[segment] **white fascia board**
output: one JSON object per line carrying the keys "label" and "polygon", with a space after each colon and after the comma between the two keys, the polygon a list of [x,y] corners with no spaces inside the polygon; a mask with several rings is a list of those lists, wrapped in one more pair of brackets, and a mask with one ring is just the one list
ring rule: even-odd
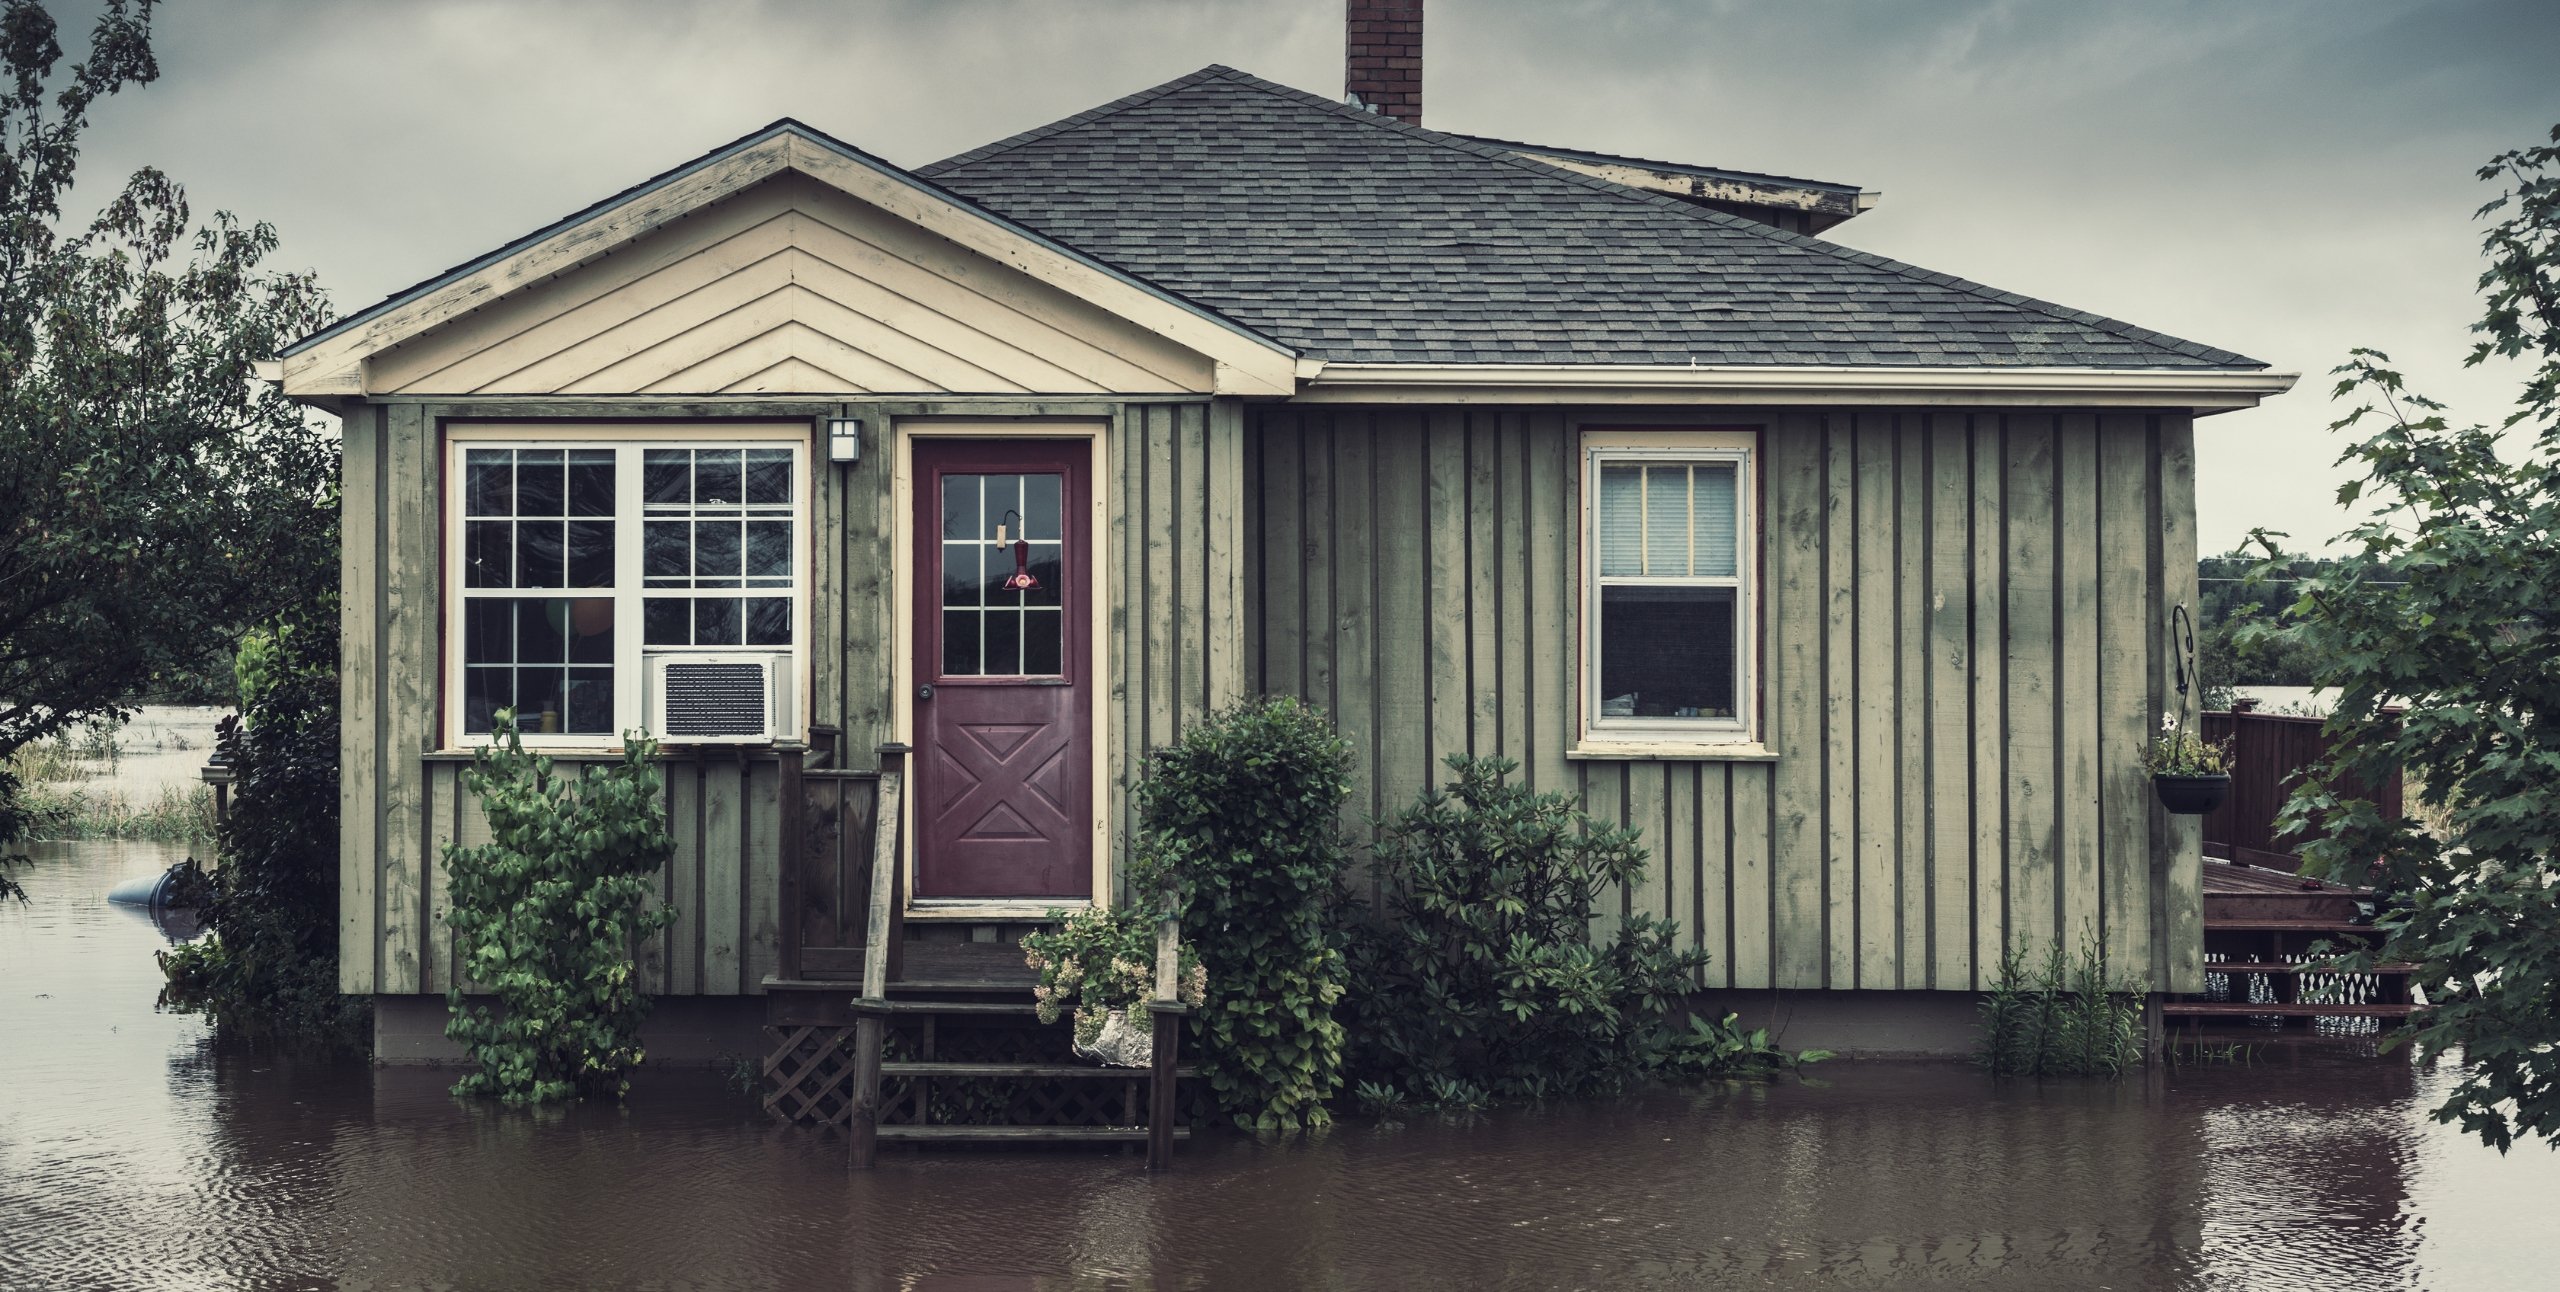
{"label": "white fascia board", "polygon": [[1553,403],[2073,405],[2139,407],[2184,407],[2205,412],[2245,408],[2292,388],[2299,374],[2261,371],[2177,369],[1720,365],[1367,364],[1334,362],[1304,382],[1295,403]]}

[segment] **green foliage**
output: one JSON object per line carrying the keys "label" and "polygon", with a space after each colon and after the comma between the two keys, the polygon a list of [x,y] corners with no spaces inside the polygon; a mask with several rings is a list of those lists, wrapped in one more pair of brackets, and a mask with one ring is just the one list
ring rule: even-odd
{"label": "green foliage", "polygon": [[[2302,850],[2317,874],[2378,887],[2390,898],[2378,920],[2383,945],[2348,962],[2415,962],[2430,1010],[2386,1043],[2413,1041],[2423,1059],[2458,1051],[2464,1075],[2435,1113],[2504,1150],[2521,1134],[2560,1141],[2560,775],[2560,435],[2560,126],[2549,144],[2499,155],[2479,175],[2505,187],[2479,214],[2504,216],[2483,238],[2489,265],[2478,282],[2487,305],[2468,364],[2498,357],[2532,364],[2516,408],[2499,427],[2451,425],[2442,406],[2409,390],[2384,354],[2358,349],[2340,369],[2334,395],[2359,402],[2332,426],[2353,440],[2340,458],[2362,472],[2341,490],[2341,504],[2369,503],[2371,517],[2342,536],[2343,558],[2300,589],[2285,628],[2321,660],[2314,681],[2337,691],[2329,752],[2291,795],[2280,825],[2313,836]],[[2434,830],[2407,814],[2386,817],[2360,788],[2405,773]]]}
{"label": "green foliage", "polygon": [[1189,1049],[1217,1106],[1242,1128],[1283,1133],[1328,1123],[1327,1103],[1340,1089],[1344,1030],[1334,1014],[1347,970],[1330,931],[1329,908],[1344,854],[1336,819],[1348,791],[1349,749],[1322,714],[1291,698],[1245,701],[1189,727],[1177,743],[1154,752],[1136,793],[1141,821],[1131,884],[1136,893],[1178,891],[1184,943],[1195,950],[1206,976],[1205,1001],[1193,1014]]}
{"label": "green foliage", "polygon": [[1594,821],[1564,794],[1536,794],[1507,780],[1517,766],[1509,760],[1451,756],[1451,782],[1425,794],[1381,833],[1376,849],[1388,918],[1354,927],[1351,1023],[1363,1104],[1474,1107],[1491,1102],[1612,1091],[1646,1078],[1732,1072],[1787,1063],[1763,1035],[1700,1019],[1681,1026],[1686,994],[1707,962],[1705,952],[1677,948],[1677,925],[1637,915],[1620,922],[1609,942],[1594,944],[1591,925],[1601,892],[1637,881],[1647,860],[1635,831]]}
{"label": "green foliage", "polygon": [[[1063,1013],[1072,1013],[1078,1043],[1091,1046],[1113,1010],[1131,1010],[1153,997],[1157,962],[1156,933],[1162,907],[1161,894],[1142,894],[1137,904],[1106,909],[1090,908],[1070,914],[1060,909],[1049,912],[1057,927],[1030,933],[1020,943],[1038,977],[1034,992],[1039,1021],[1053,1025]],[[1206,973],[1197,948],[1186,943],[1180,948],[1176,998],[1195,1009],[1206,1003]]]}
{"label": "green foliage", "polygon": [[2141,1061],[2141,1004],[2137,988],[2114,975],[2099,939],[2085,935],[2077,958],[2067,957],[2060,939],[2054,939],[2043,958],[2032,963],[2024,944],[2011,946],[2000,959],[1997,979],[1981,1001],[1982,1041],[1976,1059],[1994,1075],[2115,1077]]}
{"label": "green foliage", "polygon": [[2318,668],[2314,651],[2289,635],[2264,631],[2279,624],[2279,611],[2290,599],[2297,580],[2320,574],[2329,562],[2294,555],[2271,566],[2243,547],[2200,560],[2196,624],[2203,709],[2228,709],[2238,685],[2309,686]]}
{"label": "green foliage", "polygon": [[62,211],[90,110],[106,96],[156,80],[148,0],[103,0],[86,57],[65,68],[55,20],[39,0],[0,0],[0,367],[0,663],[0,754],[122,707],[221,656],[239,629],[311,600],[334,582],[335,437],[255,373],[252,366],[328,320],[327,304],[309,277],[265,269],[278,244],[274,230],[220,213],[198,226],[178,184],[154,169],[138,171],[87,225],[66,230]]}
{"label": "green foliage", "polygon": [[338,993],[339,913],[339,680],[334,596],[311,604],[268,637],[285,644],[273,653],[272,680],[238,716],[220,724],[217,749],[236,775],[230,810],[219,829],[220,867],[197,874],[192,901],[209,930],[207,938],[161,955],[164,1006],[203,1015],[226,1034],[274,1038],[301,1045],[359,1049],[365,1042],[370,1003]]}
{"label": "green foliage", "polygon": [[2208,742],[2199,733],[2173,726],[2155,737],[2146,750],[2145,766],[2148,774],[2186,776],[2228,774],[2229,742]]}
{"label": "green foliage", "polygon": [[451,920],[466,977],[490,989],[499,1008],[470,1005],[459,986],[450,993],[447,1035],[463,1044],[480,1069],[456,1085],[455,1093],[526,1103],[627,1094],[627,1071],[644,1059],[637,1032],[651,1002],[638,989],[633,958],[635,944],[675,920],[674,908],[647,906],[654,879],[673,851],[653,758],[657,746],[643,737],[626,737],[621,762],[583,766],[575,777],[560,776],[551,760],[524,751],[512,711],[500,712],[493,743],[481,751],[463,782],[481,801],[492,835],[489,843],[446,849],[452,882]]}

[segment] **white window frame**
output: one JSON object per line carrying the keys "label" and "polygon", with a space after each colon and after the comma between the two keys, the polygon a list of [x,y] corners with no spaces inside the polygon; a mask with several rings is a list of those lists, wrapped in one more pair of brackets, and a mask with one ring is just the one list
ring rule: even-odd
{"label": "white window frame", "polygon": [[[525,748],[550,752],[619,751],[623,733],[645,729],[647,655],[661,653],[790,656],[792,709],[776,740],[806,738],[810,699],[814,537],[810,531],[814,479],[810,424],[795,421],[747,423],[447,423],[441,445],[443,541],[439,614],[441,743],[447,752],[466,752],[492,744],[491,733],[465,731],[463,626],[465,621],[465,453],[472,449],[615,449],[614,726],[611,734],[522,732]],[[641,467],[645,448],[788,448],[793,452],[792,644],[788,646],[695,646],[650,648],[643,645],[645,513]],[[584,589],[481,589],[497,596],[576,598]]]}
{"label": "white window frame", "polygon": [[[1760,642],[1757,590],[1759,536],[1757,464],[1758,435],[1746,430],[1585,430],[1581,442],[1579,751],[1602,756],[1759,751],[1758,657]],[[1730,718],[1602,718],[1600,589],[1610,585],[1733,587],[1736,591],[1735,714]],[[1598,525],[1599,495],[1603,465],[1730,461],[1736,467],[1736,573],[1730,577],[1602,576]]]}

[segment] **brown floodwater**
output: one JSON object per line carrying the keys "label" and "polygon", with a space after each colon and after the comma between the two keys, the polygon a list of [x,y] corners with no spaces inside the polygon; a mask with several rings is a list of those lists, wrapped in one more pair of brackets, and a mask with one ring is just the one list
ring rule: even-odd
{"label": "brown floodwater", "polygon": [[708,1072],[646,1072],[629,1104],[528,1116],[451,1100],[447,1073],[289,1060],[214,1046],[199,1022],[152,1011],[161,928],[101,899],[115,881],[165,865],[172,851],[143,844],[46,845],[25,878],[34,903],[0,910],[0,1288],[1316,1288],[2550,1288],[2560,1285],[2560,1155],[2533,1147],[2503,1158],[2424,1117],[2448,1079],[2335,1046],[2269,1047],[2253,1067],[2187,1068],[2124,1084],[1996,1082],[1957,1065],[1825,1065],[1814,1078],[1393,1125],[1348,1124],[1311,1143],[1271,1146],[1219,1135],[1187,1144],[1172,1174],[1150,1178],[1135,1157],[1079,1151],[889,1156],[875,1173],[848,1178],[839,1153],[767,1121]]}

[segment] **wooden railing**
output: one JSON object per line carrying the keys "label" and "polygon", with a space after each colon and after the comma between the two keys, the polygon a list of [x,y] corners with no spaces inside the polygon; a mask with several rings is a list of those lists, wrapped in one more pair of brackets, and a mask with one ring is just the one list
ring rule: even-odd
{"label": "wooden railing", "polygon": [[781,800],[785,807],[781,830],[781,942],[779,978],[855,981],[859,975],[870,904],[868,898],[876,841],[879,771],[804,766],[795,750],[783,750]]}
{"label": "wooden railing", "polygon": [[897,970],[903,935],[903,869],[900,852],[907,745],[889,744],[879,747],[873,857],[870,870],[861,975],[861,993],[855,1004],[855,1058],[851,1112],[848,1123],[848,1169],[870,1169],[876,1157],[882,1059],[885,1040],[887,987]]}
{"label": "wooden railing", "polygon": [[[2201,715],[2202,734],[2210,742],[2230,741],[2231,793],[2222,805],[2204,818],[2202,829],[2206,854],[2265,867],[2299,871],[2299,850],[2309,839],[2298,836],[2278,840],[2274,824],[2303,770],[2326,757],[2332,745],[2319,717],[2208,710]],[[2396,774],[2385,785],[2358,791],[2373,800],[2387,819],[2402,812],[2403,787]]]}

